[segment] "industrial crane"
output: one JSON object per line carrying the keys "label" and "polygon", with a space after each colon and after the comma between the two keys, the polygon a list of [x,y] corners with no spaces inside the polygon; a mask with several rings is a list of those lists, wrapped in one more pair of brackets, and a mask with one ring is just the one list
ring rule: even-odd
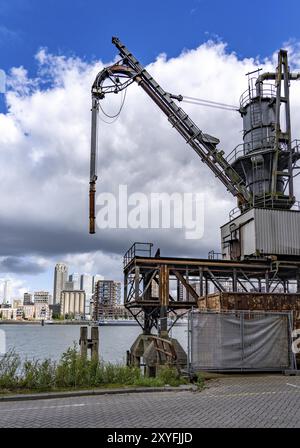
{"label": "industrial crane", "polygon": [[[230,298],[230,306],[248,310],[256,307],[260,299],[251,301],[251,295],[274,292],[279,285],[283,286],[284,294],[289,293],[289,282],[296,281],[298,294],[300,290],[300,209],[292,210],[296,203],[292,181],[300,172],[300,140],[291,141],[291,129],[289,91],[290,81],[300,80],[300,73],[290,73],[287,50],[280,50],[278,54],[278,66],[274,72],[263,73],[254,78],[248,78],[248,90],[241,96],[239,110],[243,121],[243,143],[239,145],[225,158],[224,151],[218,149],[219,139],[203,132],[176,102],[184,100],[183,95],[174,95],[164,90],[117,37],[113,37],[112,41],[119,51],[121,59],[98,73],[92,87],[92,109],[91,142],[89,231],[95,234],[95,198],[97,174],[98,115],[101,101],[110,93],[118,94],[135,82],[142,88],[166,116],[169,122],[237,200],[239,216],[231,212],[229,221],[221,227],[221,241],[222,259],[189,259],[161,257],[159,252],[152,258],[151,251],[152,243],[135,243],[124,256],[124,304],[143,328],[143,332],[132,346],[130,353],[134,362],[141,357],[141,346],[148,355],[152,335],[151,331],[154,325],[159,330],[160,337],[166,338],[168,331],[168,312],[180,316],[176,312],[196,307],[198,301],[208,297],[210,285],[222,293],[231,288],[235,295],[241,287],[246,293],[247,300]],[[297,310],[296,299],[280,297],[280,303],[273,308],[276,298],[260,302],[267,309],[289,309],[289,300]],[[177,281],[177,293],[170,290],[170,282]],[[152,283],[158,286],[158,295],[152,293]],[[181,289],[186,291],[186,299],[182,300]],[[138,248],[142,245],[142,256],[138,256]],[[138,321],[142,310],[143,322]],[[275,81],[272,85],[264,81]]]}
{"label": "industrial crane", "polygon": [[164,113],[171,124],[194,150],[225,186],[230,193],[237,197],[238,205],[241,210],[245,210],[252,206],[252,195],[243,179],[224,157],[224,151],[218,149],[219,139],[202,132],[199,128],[182,108],[178,107],[174,100],[180,101],[184,98],[180,95],[173,95],[165,91],[120,41],[117,37],[113,37],[112,42],[120,52],[121,60],[111,66],[104,68],[97,76],[92,87],[92,110],[91,143],[90,186],[90,206],[89,227],[90,233],[95,233],[95,198],[97,174],[97,156],[98,122],[99,103],[108,93],[118,93],[127,88],[131,83],[136,82],[150,97]]}
{"label": "industrial crane", "polygon": [[[117,63],[105,68],[97,75],[92,87],[92,116],[90,182],[90,233],[95,233],[95,198],[97,174],[97,131],[100,102],[108,94],[121,92],[134,82],[140,86],[164,113],[171,124],[194,150],[233,196],[237,198],[238,208],[230,213],[230,220],[221,227],[221,243],[223,259],[238,260],[272,256],[277,258],[287,256],[300,257],[300,242],[298,229],[300,224],[300,204],[296,201],[293,184],[294,178],[300,174],[300,144],[299,140],[292,141],[291,132],[289,87],[291,81],[300,79],[300,72],[292,73],[289,68],[287,51],[282,49],[278,52],[278,64],[276,71],[259,74],[256,78],[248,78],[248,88],[240,99],[239,111],[243,120],[243,143],[239,145],[225,158],[224,151],[218,149],[219,139],[202,132],[185,111],[174,102],[189,98],[166,92],[120,41],[117,37],[113,37],[112,41],[119,51],[121,58]],[[264,238],[266,228],[269,239]],[[264,83],[270,80],[275,84]],[[298,205],[298,210],[293,209]]]}

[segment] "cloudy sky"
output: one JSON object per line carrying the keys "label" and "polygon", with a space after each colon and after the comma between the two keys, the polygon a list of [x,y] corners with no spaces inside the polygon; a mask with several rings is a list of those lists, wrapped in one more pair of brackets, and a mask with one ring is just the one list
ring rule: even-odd
{"label": "cloudy sky", "polygon": [[[54,263],[62,260],[70,265],[70,271],[99,273],[108,278],[122,279],[122,254],[135,241],[151,241],[164,255],[205,257],[210,249],[219,250],[219,227],[227,221],[229,211],[235,206],[235,201],[198,157],[172,128],[160,111],[138,86],[132,85],[128,90],[122,113],[114,123],[107,124],[105,115],[100,117],[98,193],[111,192],[117,196],[119,185],[126,185],[129,193],[202,193],[204,200],[204,234],[200,240],[186,240],[184,229],[98,229],[96,235],[88,235],[88,195],[90,127],[90,89],[97,72],[117,59],[117,52],[111,43],[111,35],[118,35],[163,87],[170,92],[238,105],[240,95],[247,87],[246,73],[255,69],[273,70],[276,63],[276,53],[281,47],[289,49],[290,64],[293,69],[300,69],[300,39],[298,26],[292,27],[297,14],[281,11],[280,28],[275,27],[280,18],[276,11],[276,2],[252,2],[252,14],[256,14],[255,3],[260,5],[255,27],[250,29],[249,16],[239,6],[242,2],[210,2],[203,0],[152,2],[151,11],[136,7],[140,2],[115,2],[83,1],[43,1],[43,8],[36,0],[2,0],[0,4],[0,32],[1,64],[7,75],[7,91],[1,98],[0,129],[1,214],[0,225],[0,279],[11,278],[15,297],[27,290],[46,289],[52,291]],[[239,113],[185,104],[184,108],[203,131],[219,138],[221,147],[227,154],[242,141],[242,123]],[[293,137],[296,138],[300,114],[300,83],[291,85]],[[115,95],[102,101],[102,108],[111,115],[118,110],[121,98]],[[261,20],[267,13],[269,20]]]}

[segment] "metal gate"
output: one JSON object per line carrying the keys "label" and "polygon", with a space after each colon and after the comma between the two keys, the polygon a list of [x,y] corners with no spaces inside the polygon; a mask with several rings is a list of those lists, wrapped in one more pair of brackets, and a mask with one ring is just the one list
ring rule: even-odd
{"label": "metal gate", "polygon": [[288,312],[227,311],[221,312],[191,310],[189,314],[188,329],[188,361],[190,374],[200,370],[225,371],[282,371],[296,368],[295,356],[292,351],[292,314]]}

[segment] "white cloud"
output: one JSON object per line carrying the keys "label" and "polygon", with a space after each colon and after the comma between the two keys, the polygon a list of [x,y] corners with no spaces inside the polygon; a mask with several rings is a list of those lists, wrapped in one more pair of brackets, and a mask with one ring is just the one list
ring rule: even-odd
{"label": "white cloud", "polygon": [[1,277],[0,280],[0,303],[2,303],[4,295],[4,293],[5,283],[8,282],[8,299],[11,304],[12,300],[16,298],[23,298],[24,293],[28,291],[28,284],[23,280],[17,279],[11,276],[7,276],[5,277]]}
{"label": "white cloud", "polygon": [[[137,85],[130,86],[122,114],[116,122],[110,125],[100,122],[98,191],[117,191],[119,184],[127,184],[129,192],[205,192],[205,237],[199,242],[184,240],[184,232],[163,231],[99,230],[96,236],[88,236],[88,198],[90,123],[90,89],[96,74],[105,65],[99,61],[88,63],[76,58],[69,58],[49,54],[46,49],[41,49],[35,57],[39,66],[37,79],[30,79],[24,67],[12,68],[10,81],[12,88],[6,95],[8,110],[7,114],[0,114],[0,164],[1,186],[0,194],[3,229],[2,257],[12,254],[39,256],[47,260],[64,257],[78,271],[90,271],[115,275],[121,268],[119,257],[136,239],[157,242],[165,254],[206,256],[208,249],[219,249],[219,226],[227,220],[229,210],[235,206],[235,201],[193,151],[171,127],[162,113]],[[259,67],[267,71],[273,70],[276,63],[276,54],[263,61],[252,58],[240,60],[236,54],[228,52],[224,43],[209,41],[196,49],[186,50],[179,56],[170,59],[161,54],[147,69],[167,91],[233,104],[237,104],[240,95],[248,87],[245,73]],[[203,131],[221,139],[220,147],[228,153],[242,141],[242,121],[237,113],[184,104],[184,108]],[[296,134],[300,111],[300,83],[291,85],[292,116]],[[120,96],[112,95],[104,100],[102,105],[109,113],[118,109]],[[299,65],[299,43],[287,43],[293,65]]]}

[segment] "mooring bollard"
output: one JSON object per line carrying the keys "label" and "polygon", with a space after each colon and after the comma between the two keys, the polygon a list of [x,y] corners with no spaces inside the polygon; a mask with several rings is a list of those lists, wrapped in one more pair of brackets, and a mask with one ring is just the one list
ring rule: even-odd
{"label": "mooring bollard", "polygon": [[88,340],[88,328],[86,327],[80,327],[80,338],[79,342],[80,346],[80,351],[81,357],[87,358]]}
{"label": "mooring bollard", "polygon": [[95,359],[99,359],[99,327],[94,326],[94,327],[91,328],[91,357]]}
{"label": "mooring bollard", "polygon": [[80,327],[80,338],[79,342],[80,346],[80,351],[81,357],[82,357],[86,358],[88,349],[89,349],[91,354],[91,358],[99,360],[99,327],[92,327],[91,330],[91,337],[92,338],[88,339],[88,327]]}

